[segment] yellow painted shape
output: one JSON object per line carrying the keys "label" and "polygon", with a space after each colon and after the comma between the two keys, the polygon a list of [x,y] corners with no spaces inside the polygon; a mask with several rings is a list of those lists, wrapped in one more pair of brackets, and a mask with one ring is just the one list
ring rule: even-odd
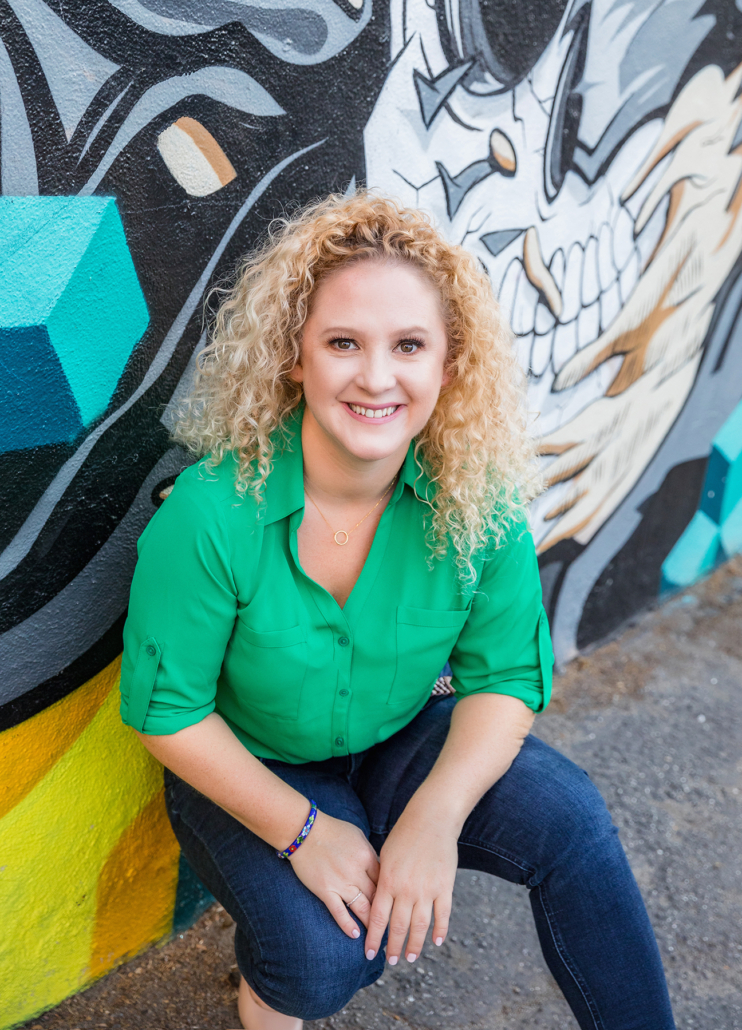
{"label": "yellow painted shape", "polygon": [[107,860],[98,881],[96,923],[93,936],[91,967],[93,976],[101,975],[140,950],[143,944],[161,938],[172,928],[173,905],[178,879],[179,848],[168,819],[162,789],[148,804],[123,833]]}
{"label": "yellow painted shape", "polygon": [[97,675],[72,693],[26,721],[0,734],[0,820],[42,779],[68,749],[95,715],[120,675],[120,656]]}
{"label": "yellow painted shape", "polygon": [[[120,722],[118,690],[112,689],[95,717],[39,783],[0,822],[0,1029],[15,1025],[54,1005],[89,982],[94,975],[91,958],[97,918],[99,878],[122,835],[162,787],[161,767],[144,749],[134,733]],[[127,909],[138,905],[136,892],[126,898]],[[173,889],[169,905],[175,905]],[[145,834],[145,846],[152,844]]]}

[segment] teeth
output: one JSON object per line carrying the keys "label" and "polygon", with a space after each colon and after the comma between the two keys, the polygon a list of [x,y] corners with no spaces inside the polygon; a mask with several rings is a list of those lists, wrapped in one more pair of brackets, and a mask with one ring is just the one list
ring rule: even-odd
{"label": "teeth", "polygon": [[642,268],[645,268],[658,242],[665,227],[669,202],[669,194],[663,202],[659,204],[646,224],[635,240],[639,251],[639,255]]}
{"label": "teeth", "polygon": [[538,292],[528,279],[523,269],[519,276],[513,312],[512,323],[513,332],[519,336],[524,336],[533,331],[536,311],[536,307],[539,301],[539,296]]}
{"label": "teeth", "polygon": [[640,266],[640,261],[638,251],[633,249],[630,257],[620,277],[620,288],[622,301],[625,304],[639,278]]}
{"label": "teeth", "polygon": [[578,350],[577,337],[577,322],[575,320],[565,325],[558,325],[555,333],[553,349],[553,364],[555,373],[559,372],[566,362]]}
{"label": "teeth", "polygon": [[601,329],[604,330],[610,325],[620,310],[621,302],[618,281],[616,278],[608,289],[600,295],[600,317]]}
{"label": "teeth", "polygon": [[615,266],[620,272],[624,269],[634,250],[633,234],[634,225],[626,207],[620,206],[613,235],[613,257]]}
{"label": "teeth", "polygon": [[590,236],[584,254],[581,289],[581,300],[583,308],[593,304],[598,298],[600,291],[600,285],[598,279],[597,256],[598,258],[597,242],[595,237]]}
{"label": "teeth", "polygon": [[397,409],[398,405],[395,405],[380,409],[372,409],[353,404],[349,404],[349,406],[354,413],[370,418],[381,418],[392,414]]}
{"label": "teeth", "polygon": [[578,320],[578,340],[580,349],[593,342],[599,334],[600,328],[600,317],[599,302],[596,300],[592,305],[583,308],[580,313]]}
{"label": "teeth", "polygon": [[513,259],[510,263],[503,278],[499,293],[499,303],[504,317],[510,322],[512,321],[513,308],[519,275],[522,268],[521,262],[517,259]]}
{"label": "teeth", "polygon": [[564,288],[562,292],[563,302],[563,311],[560,320],[565,323],[573,321],[580,312],[580,295],[581,269],[583,262],[583,250],[579,243],[575,243],[570,249],[567,261]]}
{"label": "teeth", "polygon": [[530,360],[534,333],[523,336],[516,336],[514,342],[516,357],[520,365],[527,371],[530,369]]}
{"label": "teeth", "polygon": [[613,263],[612,256],[612,233],[610,225],[604,223],[600,231],[598,243],[598,271],[601,289],[604,292],[608,290],[616,278],[616,270]]}
{"label": "teeth", "polygon": [[552,348],[552,335],[537,335],[534,337],[530,360],[531,370],[535,376],[540,377],[544,374],[549,364]]}
{"label": "teeth", "polygon": [[[665,228],[668,198],[657,207],[635,240],[631,203],[620,205],[611,221],[595,227],[584,245],[576,241],[568,248],[557,248],[552,255],[548,268],[549,282],[559,294],[562,310],[554,317],[556,308],[545,303],[541,285],[534,277],[534,261],[530,262],[525,243],[523,263],[513,258],[505,271],[500,290],[500,299],[503,317],[510,315],[517,358],[530,377],[529,402],[539,389],[549,364],[557,374],[577,351],[591,344],[612,325],[631,295]],[[554,405],[547,404],[554,418],[567,421],[565,406],[572,407],[576,397],[582,405],[586,396],[597,388],[605,389],[617,370],[611,365],[611,370],[589,375],[590,384],[574,387]],[[539,248],[540,272],[546,267]]]}
{"label": "teeth", "polygon": [[543,303],[539,303],[536,311],[535,328],[535,333],[541,336],[552,331],[555,324],[555,318],[549,309]]}
{"label": "teeth", "polygon": [[553,256],[549,268],[556,285],[561,292],[564,284],[565,264],[565,258],[562,250],[558,247]]}

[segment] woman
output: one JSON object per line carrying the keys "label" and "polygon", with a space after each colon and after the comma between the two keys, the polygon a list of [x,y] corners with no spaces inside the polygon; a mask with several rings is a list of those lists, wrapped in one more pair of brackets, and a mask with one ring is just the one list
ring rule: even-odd
{"label": "woman", "polygon": [[[523,510],[534,490],[533,451],[521,411],[520,375],[487,280],[466,251],[443,240],[424,215],[370,194],[348,197],[331,197],[284,222],[262,251],[246,261],[222,308],[176,435],[205,459],[185,471],[143,536],[132,589],[121,684],[123,717],[166,768],[168,815],[188,861],[236,921],[240,1017],[247,1030],[299,1030],[303,1021],[329,1016],[382,974],[384,962],[416,961],[430,927],[435,946],[446,938],[456,866],[485,871],[527,886],[546,961],[583,1028],[666,1030],[673,1023],[658,950],[634,879],[601,798],[584,773],[529,733],[534,716],[548,701],[553,662],[534,549]],[[455,698],[430,689],[450,655]]]}

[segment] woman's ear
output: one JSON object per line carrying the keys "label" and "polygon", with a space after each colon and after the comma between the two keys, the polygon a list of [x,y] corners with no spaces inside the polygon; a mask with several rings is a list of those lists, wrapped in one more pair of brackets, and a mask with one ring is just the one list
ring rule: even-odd
{"label": "woman's ear", "polygon": [[289,373],[289,378],[298,383],[303,383],[303,369],[301,364],[297,363]]}

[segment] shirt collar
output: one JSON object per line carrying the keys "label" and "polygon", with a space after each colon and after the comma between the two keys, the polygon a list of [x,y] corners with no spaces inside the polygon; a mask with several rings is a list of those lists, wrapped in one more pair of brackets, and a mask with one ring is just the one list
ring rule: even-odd
{"label": "shirt collar", "polygon": [[[303,459],[301,440],[301,427],[304,408],[302,403],[289,417],[285,425],[285,434],[279,433],[276,441],[271,470],[265,485],[265,504],[262,511],[262,520],[267,526],[287,517],[304,506]],[[390,500],[390,504],[396,504],[406,485],[422,500],[431,500],[434,493],[434,486],[415,460],[415,441],[412,440],[408,449],[397,484]]]}

